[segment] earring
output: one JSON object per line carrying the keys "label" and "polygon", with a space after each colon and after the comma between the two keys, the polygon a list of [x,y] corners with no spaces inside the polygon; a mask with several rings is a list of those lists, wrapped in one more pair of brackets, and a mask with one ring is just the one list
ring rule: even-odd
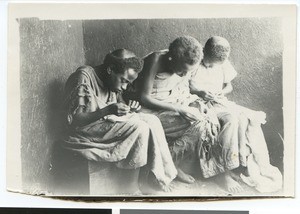
{"label": "earring", "polygon": [[169,57],[168,60],[171,61],[172,59],[172,57]]}
{"label": "earring", "polygon": [[109,68],[107,68],[107,71],[108,75],[111,75],[111,69]]}

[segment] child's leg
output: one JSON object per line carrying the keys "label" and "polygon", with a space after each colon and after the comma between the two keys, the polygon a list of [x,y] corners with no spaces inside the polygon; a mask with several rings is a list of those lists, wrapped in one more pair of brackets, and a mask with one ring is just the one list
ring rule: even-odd
{"label": "child's leg", "polygon": [[239,148],[240,164],[242,169],[239,174],[242,173],[248,176],[247,165],[247,159],[250,154],[251,154],[251,150],[249,144],[246,134],[248,130],[249,120],[246,116],[245,114],[241,113],[239,116]]}
{"label": "child's leg", "polygon": [[235,181],[231,175],[231,170],[235,169],[239,167],[239,150],[238,133],[239,121],[237,116],[231,113],[227,112],[219,112],[218,116],[221,126],[221,130],[219,134],[219,142],[222,147],[222,156],[224,163],[225,169],[226,169],[225,173],[221,174],[217,180],[219,185],[223,186],[226,190],[233,193],[237,193],[243,190],[237,181]]}
{"label": "child's leg", "polygon": [[225,168],[226,169],[231,170],[237,168],[239,165],[239,153],[238,134],[238,130],[239,124],[238,117],[235,115],[231,113],[227,112],[223,112],[218,114],[219,122],[220,120],[221,130],[219,134],[218,139],[218,140],[221,145],[222,149],[222,156]]}

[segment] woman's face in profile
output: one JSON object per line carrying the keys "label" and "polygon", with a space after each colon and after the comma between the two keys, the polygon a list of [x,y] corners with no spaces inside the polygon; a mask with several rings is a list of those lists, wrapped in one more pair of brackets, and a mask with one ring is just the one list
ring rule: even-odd
{"label": "woman's face in profile", "polygon": [[138,74],[134,69],[130,68],[121,73],[116,73],[116,72],[112,70],[109,76],[110,78],[110,87],[111,91],[116,92],[121,92],[125,90],[126,90],[127,86],[133,82],[138,76]]}

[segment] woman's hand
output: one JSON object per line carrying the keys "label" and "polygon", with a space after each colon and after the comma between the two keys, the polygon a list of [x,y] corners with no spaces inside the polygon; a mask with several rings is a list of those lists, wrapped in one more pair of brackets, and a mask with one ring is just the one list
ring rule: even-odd
{"label": "woman's hand", "polygon": [[136,112],[140,110],[141,108],[141,106],[139,102],[134,100],[129,100],[128,105],[130,108],[130,112]]}
{"label": "woman's hand", "polygon": [[204,118],[204,117],[197,108],[193,107],[183,107],[185,108],[180,108],[178,111],[180,115],[184,117],[186,119],[190,121],[196,121],[203,120]]}
{"label": "woman's hand", "polygon": [[110,113],[115,115],[118,116],[123,116],[130,112],[130,107],[127,105],[123,103],[113,103],[108,106],[109,110]]}

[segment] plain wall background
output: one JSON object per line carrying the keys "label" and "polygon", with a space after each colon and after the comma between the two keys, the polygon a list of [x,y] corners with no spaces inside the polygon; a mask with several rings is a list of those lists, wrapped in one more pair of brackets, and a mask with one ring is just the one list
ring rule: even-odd
{"label": "plain wall background", "polygon": [[58,139],[62,126],[60,114],[60,106],[64,84],[68,77],[76,68],[84,63],[82,21],[41,21],[37,19],[20,19],[20,46],[21,66],[20,70],[21,86],[21,152],[22,172],[23,188],[25,191],[48,190],[48,186],[51,182],[51,175],[52,165],[51,160],[54,142]]}
{"label": "plain wall background", "polygon": [[61,127],[59,115],[59,107],[62,97],[63,84],[71,73],[82,64],[96,65],[101,63],[104,57],[108,52],[118,48],[127,48],[135,52],[138,56],[143,56],[153,51],[168,48],[169,43],[177,37],[183,35],[195,36],[204,46],[205,41],[212,35],[218,35],[227,38],[233,48],[230,59],[239,74],[233,82],[234,92],[230,95],[230,99],[244,106],[257,110],[266,111],[268,123],[263,127],[270,153],[271,163],[283,170],[283,146],[279,134],[283,136],[282,109],[282,53],[283,49],[280,20],[275,18],[264,18],[236,19],[204,19],[128,20],[115,20],[57,21],[40,21],[36,19],[20,19],[21,51],[21,115],[22,137],[21,141],[22,167],[24,189],[48,189],[51,177],[51,158],[54,142],[58,139]]}

